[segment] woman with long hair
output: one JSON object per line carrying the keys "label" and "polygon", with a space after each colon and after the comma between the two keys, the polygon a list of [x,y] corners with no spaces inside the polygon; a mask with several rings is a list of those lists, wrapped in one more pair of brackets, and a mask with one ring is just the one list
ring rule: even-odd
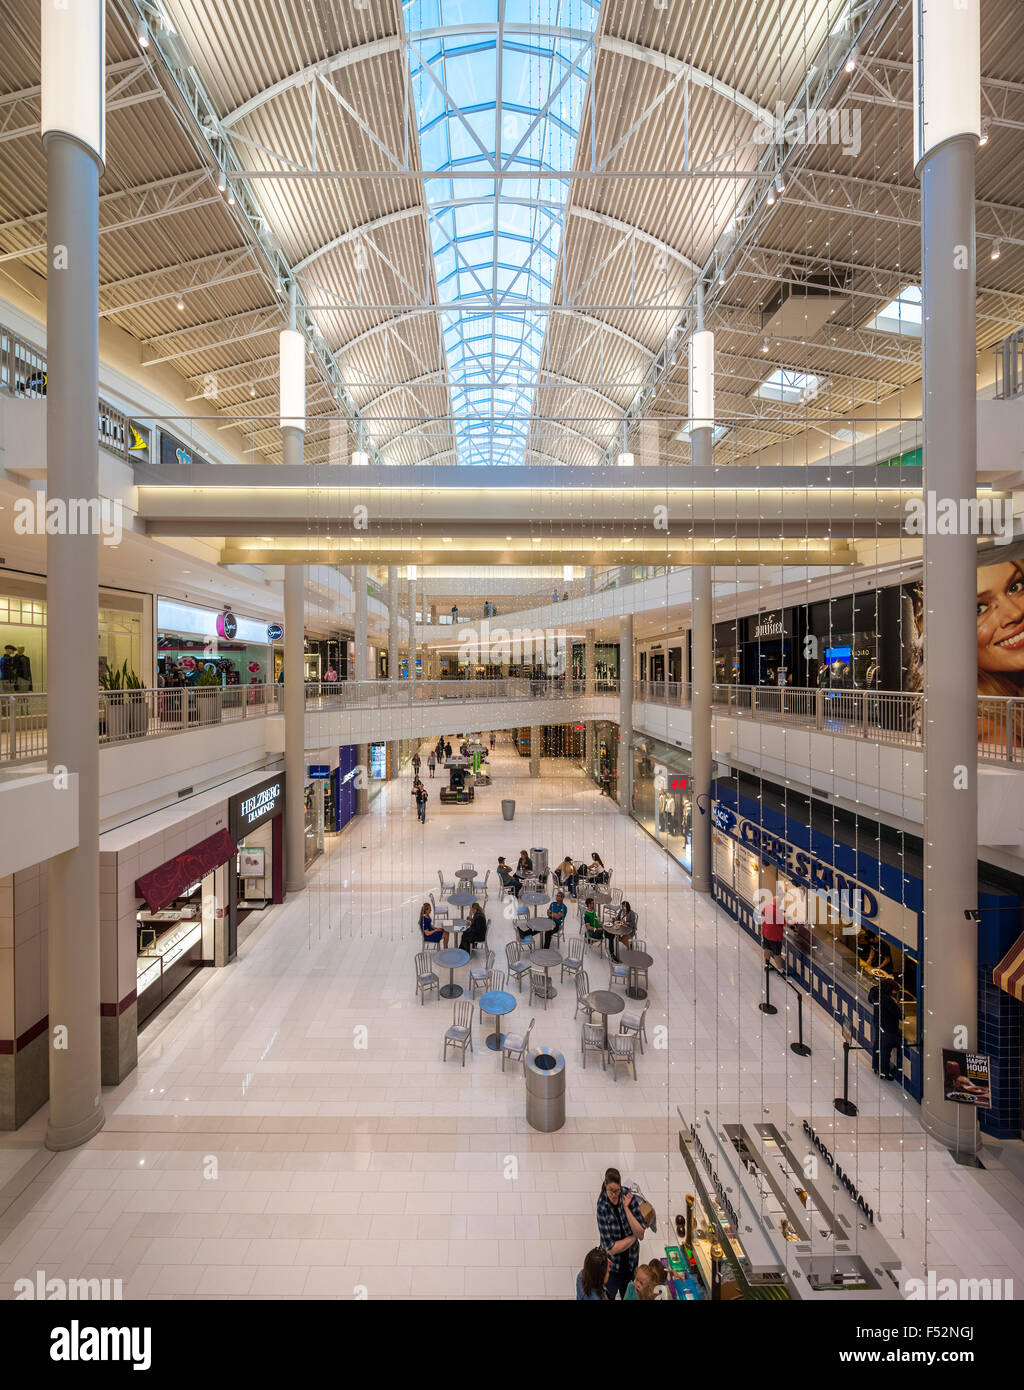
{"label": "woman with long hair", "polygon": [[[1018,561],[1005,562],[979,567],[977,586],[978,692],[981,697],[1021,697],[1024,693],[1024,570]],[[997,700],[989,700],[979,705],[978,726],[979,743],[997,747],[1001,751],[1024,743],[1024,728],[1019,714],[1012,728],[1007,725],[1012,713]]]}
{"label": "woman with long hair", "polygon": [[583,1267],[577,1277],[576,1286],[576,1301],[608,1301],[608,1296],[605,1288],[609,1275],[611,1264],[609,1256],[603,1248],[597,1247],[589,1252],[585,1258]]}

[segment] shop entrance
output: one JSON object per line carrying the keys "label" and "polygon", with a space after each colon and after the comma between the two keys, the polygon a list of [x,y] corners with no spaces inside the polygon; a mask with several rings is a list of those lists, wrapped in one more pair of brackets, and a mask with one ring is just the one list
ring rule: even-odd
{"label": "shop entrance", "polygon": [[742,682],[748,685],[778,685],[780,667],[786,674],[793,671],[792,638],[779,638],[745,643],[743,649],[743,661]]}
{"label": "shop entrance", "polygon": [[650,653],[650,680],[653,682],[661,682],[665,680],[665,658],[664,653]]}

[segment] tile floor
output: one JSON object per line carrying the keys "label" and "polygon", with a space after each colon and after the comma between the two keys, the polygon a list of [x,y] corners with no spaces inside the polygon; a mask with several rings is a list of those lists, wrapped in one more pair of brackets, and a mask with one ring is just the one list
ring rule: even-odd
{"label": "tile floor", "polygon": [[[88,1146],[57,1156],[42,1149],[46,1111],[0,1142],[0,1297],[24,1276],[120,1278],[125,1298],[354,1297],[506,1298],[571,1297],[581,1258],[595,1241],[595,1202],[603,1170],[613,1164],[643,1188],[668,1227],[687,1187],[678,1150],[679,1115],[701,1107],[726,1122],[742,1107],[783,1105],[823,1135],[875,1209],[880,1229],[903,1260],[903,1275],[1013,1278],[1024,1291],[1024,1187],[1019,1145],[989,1146],[985,1171],[963,1169],[921,1133],[917,1106],[858,1057],[852,1090],[861,1110],[856,1121],[835,1116],[830,1100],[841,1088],[841,1048],[833,1022],[813,1004],[804,1022],[812,1058],[791,1054],[795,1013],[760,1014],[760,954],[725,913],[691,894],[685,873],[569,763],[545,760],[538,780],[503,739],[494,758],[494,781],[472,807],[441,807],[434,781],[426,826],[416,823],[409,773],[384,788],[368,815],[331,840],[304,893],[267,913],[227,970],[201,972],[142,1034],[138,1070],[120,1087],[105,1093],[106,1127]],[[519,997],[513,1029],[536,1017],[535,1039],[563,1050],[567,1060],[567,1123],[555,1135],[536,1134],[524,1122],[524,1079],[482,1044],[491,1021],[476,1025],[468,1064],[440,1055],[452,1004],[413,997],[417,909],[438,878],[468,859],[482,871],[534,844],[548,847],[550,861],[598,850],[640,915],[640,932],[653,956],[648,1050],[638,1061],[639,1080],[580,1064],[574,985],[568,980],[546,1010]],[[493,894],[488,909],[499,957],[513,933]],[[502,822],[499,801],[510,794],[518,801],[515,822]],[[606,965],[588,960],[591,987],[606,987]]]}

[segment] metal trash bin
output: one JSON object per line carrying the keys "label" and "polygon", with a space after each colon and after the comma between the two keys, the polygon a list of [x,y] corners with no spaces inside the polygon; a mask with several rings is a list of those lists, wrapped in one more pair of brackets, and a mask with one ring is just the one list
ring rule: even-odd
{"label": "metal trash bin", "polygon": [[512,821],[514,818],[516,803],[514,799],[502,799],[501,804],[502,813],[504,821]]}
{"label": "metal trash bin", "polygon": [[526,1117],[529,1125],[537,1131],[547,1133],[560,1129],[565,1124],[565,1059],[561,1053],[549,1047],[536,1047],[531,1050],[524,1060],[526,1084]]}
{"label": "metal trash bin", "polygon": [[533,872],[540,876],[544,876],[548,871],[548,852],[547,848],[530,848],[530,855],[533,865]]}

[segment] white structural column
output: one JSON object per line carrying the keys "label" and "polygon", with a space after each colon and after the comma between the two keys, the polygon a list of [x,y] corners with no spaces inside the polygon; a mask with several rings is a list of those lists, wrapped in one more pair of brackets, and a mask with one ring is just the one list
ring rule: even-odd
{"label": "white structural column", "polygon": [[408,605],[407,618],[409,631],[408,644],[408,678],[412,689],[416,680],[416,574],[415,567],[410,567],[408,583]]}
{"label": "white structural column", "polygon": [[[369,678],[369,647],[367,569],[365,565],[353,566],[352,577],[354,596],[354,679],[358,682],[366,682]],[[369,745],[360,743],[357,747],[357,761],[360,770],[356,779],[355,810],[357,814],[366,814],[368,807]]]}
{"label": "white structural column", "polygon": [[[52,1150],[72,1149],[102,1129],[101,1078],[99,871],[99,766],[96,703],[99,516],[95,525],[80,529],[67,525],[46,538],[47,567],[48,763],[70,796],[78,796],[78,846],[50,860],[48,888],[49,1115],[45,1143]],[[100,506],[96,434],[98,386],[98,183],[104,164],[104,5],[102,0],[81,0],[71,8],[42,4],[42,133],[47,159],[47,503],[69,519],[84,502],[93,516]]]}
{"label": "white structural column", "polygon": [[[713,764],[712,739],[713,633],[712,606],[712,567],[694,565],[691,569],[692,673],[691,706],[692,728],[692,839],[691,880],[694,891],[711,893],[711,797]],[[703,327],[703,294],[698,294],[698,327],[690,339],[689,370],[689,410],[692,462],[695,467],[711,467],[714,418],[714,335]]]}
{"label": "white structural column", "polygon": [[[388,637],[388,678],[393,692],[397,692],[400,675],[399,617],[399,586],[397,565],[389,565],[388,570],[388,612],[389,616]],[[389,744],[388,755],[388,764],[391,776],[397,776],[399,769],[399,756],[400,744],[396,739]]]}
{"label": "white structural column", "polygon": [[[287,565],[284,574],[285,633],[284,638],[285,800],[285,884],[287,892],[299,892],[305,885],[305,773],[304,618],[305,566]],[[296,327],[293,291],[289,327],[281,332],[279,342],[280,393],[280,417],[284,464],[302,465],[304,455],[305,403],[305,340]]]}
{"label": "white structural column", "polygon": [[589,595],[594,593],[595,570],[593,566],[587,566],[584,573],[585,583],[585,593]]}
{"label": "white structural column", "polygon": [[619,684],[620,688],[619,711],[618,780],[618,795],[620,808],[627,814],[631,814],[632,804],[633,761],[632,756],[633,690],[633,614],[628,614],[619,618]]}
{"label": "white structural column", "polygon": [[[978,1048],[977,987],[977,929],[964,915],[977,904],[977,683],[975,674],[977,566],[977,540],[967,532],[924,535],[924,913],[923,1122],[934,1138],[963,1154],[977,1151],[975,1109],[944,1101],[943,1047]],[[943,503],[949,498],[961,517],[965,501],[976,498],[975,160],[980,130],[980,0],[941,4],[914,0],[915,160],[922,187],[923,409],[923,487]]]}
{"label": "white structural column", "polygon": [[[593,697],[596,693],[596,654],[595,631],[592,627],[585,631],[584,658],[584,697]],[[584,766],[588,775],[592,774],[594,767],[595,725],[593,718],[586,717],[585,722],[585,739]],[[587,571],[592,583],[592,570]]]}

